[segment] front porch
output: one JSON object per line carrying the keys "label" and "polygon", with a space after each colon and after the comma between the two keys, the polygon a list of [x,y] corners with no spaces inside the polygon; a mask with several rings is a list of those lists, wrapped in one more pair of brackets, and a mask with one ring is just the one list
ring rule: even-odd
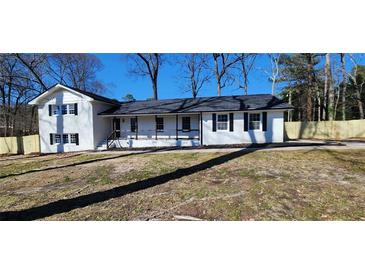
{"label": "front porch", "polygon": [[201,114],[165,114],[163,115],[149,115],[127,116],[115,116],[109,118],[112,132],[106,141],[106,148],[126,148],[159,147],[186,146],[201,146]]}

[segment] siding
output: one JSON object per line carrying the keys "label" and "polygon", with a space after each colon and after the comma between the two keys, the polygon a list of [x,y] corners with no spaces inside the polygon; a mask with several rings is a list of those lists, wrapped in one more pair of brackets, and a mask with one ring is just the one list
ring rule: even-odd
{"label": "siding", "polygon": [[97,146],[101,145],[112,132],[112,124],[111,119],[112,118],[99,116],[98,113],[99,113],[108,109],[110,109],[111,105],[95,101],[93,102],[92,103],[93,119],[92,123],[93,127],[93,137],[94,135],[93,146],[95,148],[97,148]]}
{"label": "siding", "polygon": [[[138,139],[154,139],[156,134],[155,127],[155,116],[138,116]],[[163,139],[176,139],[176,115],[159,115],[157,117],[164,117],[164,128],[163,132],[157,132],[158,138]],[[130,117],[120,117],[121,121],[121,138],[135,138],[135,133],[130,132],[130,119],[135,116]],[[178,115],[178,128],[182,130],[182,117],[187,116],[191,117],[191,129],[199,129],[199,115]],[[178,134],[179,138],[199,138],[199,131],[195,131],[185,132],[179,131]]]}
{"label": "siding", "polygon": [[[225,131],[219,131],[213,132],[212,123],[212,116],[213,112],[209,113],[203,113],[203,144],[206,145],[242,144],[247,143],[270,143],[283,142],[283,125],[284,121],[283,116],[283,111],[267,111],[267,129],[266,133],[261,130],[248,130],[248,132],[244,132],[244,112],[234,112],[234,123],[233,121],[234,130],[230,133],[229,128]],[[222,112],[221,114],[229,114],[229,112]],[[262,120],[262,114],[260,111],[261,115]],[[259,113],[255,111],[254,113]]]}
{"label": "siding", "polygon": [[[39,129],[41,153],[60,152],[64,152],[85,150],[94,149],[92,114],[92,106],[88,98],[80,94],[70,92],[65,90],[66,91],[59,91],[52,94],[43,105],[38,105]],[[48,109],[48,105],[53,104],[59,104],[78,103],[78,115],[69,115],[49,116]],[[79,145],[71,144],[56,144],[50,145],[49,137],[50,133],[57,133],[61,134],[66,133],[79,133]]]}

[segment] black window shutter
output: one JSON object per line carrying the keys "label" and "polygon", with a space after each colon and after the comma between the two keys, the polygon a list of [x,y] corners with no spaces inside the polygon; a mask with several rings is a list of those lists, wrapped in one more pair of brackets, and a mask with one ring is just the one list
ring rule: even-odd
{"label": "black window shutter", "polygon": [[213,113],[212,116],[212,123],[213,121],[212,130],[214,132],[216,132],[216,113]]}
{"label": "black window shutter", "polygon": [[53,145],[53,135],[54,134],[50,133],[50,145]]}
{"label": "black window shutter", "polygon": [[74,105],[74,111],[75,115],[78,115],[78,105],[76,102]]}
{"label": "black window shutter", "polygon": [[76,140],[76,145],[79,145],[79,134],[75,134]]}
{"label": "black window shutter", "polygon": [[49,116],[52,116],[52,105],[48,105],[49,111]]}
{"label": "black window shutter", "polygon": [[263,112],[262,115],[263,116],[262,120],[263,118],[262,123],[262,129],[265,133],[267,130],[267,112]]}
{"label": "black window shutter", "polygon": [[248,114],[246,111],[244,114],[244,131],[247,132],[248,130]]}
{"label": "black window shutter", "polygon": [[234,115],[233,113],[229,113],[229,131],[233,132],[234,130],[233,126],[234,122]]}

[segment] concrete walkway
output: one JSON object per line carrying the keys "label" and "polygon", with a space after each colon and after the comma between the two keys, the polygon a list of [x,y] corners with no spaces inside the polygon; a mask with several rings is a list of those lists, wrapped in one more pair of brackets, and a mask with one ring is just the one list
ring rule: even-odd
{"label": "concrete walkway", "polygon": [[365,149],[365,142],[345,142],[331,141],[309,140],[299,140],[295,141],[290,141],[283,143],[262,145],[243,147],[214,147],[192,148],[171,148],[169,147],[156,149],[136,150],[137,149],[129,150],[117,150],[99,151],[93,153],[127,154],[140,153],[147,150],[151,153],[184,153],[188,152],[197,153],[207,153],[228,152],[226,153],[237,151],[244,149],[251,150],[266,150],[270,151],[275,150],[283,151],[288,150],[312,150],[316,149],[321,150],[336,150],[359,149]]}

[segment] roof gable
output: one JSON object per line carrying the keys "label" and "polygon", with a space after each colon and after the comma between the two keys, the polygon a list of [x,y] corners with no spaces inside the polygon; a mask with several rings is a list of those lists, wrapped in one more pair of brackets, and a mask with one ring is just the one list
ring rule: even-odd
{"label": "roof gable", "polygon": [[41,103],[42,101],[50,96],[54,93],[61,90],[65,90],[69,92],[78,94],[82,96],[90,99],[90,101],[96,100],[102,102],[116,106],[120,104],[118,101],[102,96],[89,92],[74,88],[64,85],[60,84],[56,84],[50,88],[46,91],[40,94],[34,98],[28,103],[32,105],[37,105]]}

